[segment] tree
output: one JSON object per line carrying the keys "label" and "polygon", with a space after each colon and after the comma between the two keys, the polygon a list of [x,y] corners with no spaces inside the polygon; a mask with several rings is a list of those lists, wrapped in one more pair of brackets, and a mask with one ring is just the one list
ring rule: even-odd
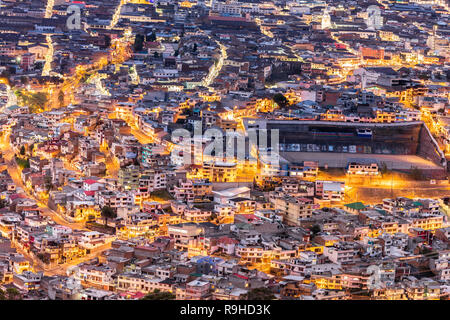
{"label": "tree", "polygon": [[271,290],[265,287],[260,287],[262,288],[256,288],[249,291],[246,295],[247,300],[273,300],[276,298],[275,297]]}
{"label": "tree", "polygon": [[108,48],[111,46],[111,37],[109,35],[105,35],[105,47]]}
{"label": "tree", "polygon": [[134,52],[137,52],[142,51],[143,47],[144,39],[145,41],[144,35],[140,34],[136,34],[135,41],[133,46]]}
{"label": "tree", "polygon": [[6,70],[5,70],[0,73],[0,77],[5,78],[9,78],[10,76],[10,72]]}
{"label": "tree", "polygon": [[19,291],[15,288],[7,288],[6,293],[9,301],[10,300],[16,300],[20,299],[21,295]]}
{"label": "tree", "polygon": [[30,168],[30,166],[29,159],[23,159],[16,156],[15,159],[18,166],[22,169],[26,168]]}
{"label": "tree", "polygon": [[88,74],[84,74],[81,79],[80,82],[84,83],[88,83],[87,82],[89,78],[89,75]]}
{"label": "tree", "polygon": [[424,80],[429,80],[430,76],[430,74],[426,73],[420,73],[418,76],[419,79]]}
{"label": "tree", "polygon": [[38,61],[34,63],[33,68],[35,71],[40,70],[44,69],[43,68],[43,63],[40,61]]}
{"label": "tree", "polygon": [[27,76],[21,76],[21,82],[23,85],[27,85],[29,82],[29,80]]}
{"label": "tree", "polygon": [[61,89],[58,94],[58,100],[61,108],[62,107],[64,106],[64,93]]}
{"label": "tree", "polygon": [[10,82],[10,77],[11,75],[9,71],[7,70],[5,70],[0,73],[0,78],[2,78],[6,80],[7,84],[11,83]]}
{"label": "tree", "polygon": [[172,293],[168,292],[160,292],[160,290],[156,289],[154,291],[149,293],[144,297],[140,300],[173,300],[177,297]]}
{"label": "tree", "polygon": [[426,255],[428,255],[434,251],[430,248],[424,245],[423,245],[419,247],[419,254]]}
{"label": "tree", "polygon": [[20,149],[20,155],[23,155],[21,156],[25,155],[25,147],[23,144]]}
{"label": "tree", "polygon": [[259,187],[256,179],[254,176],[253,181],[253,189],[259,190]]}
{"label": "tree", "polygon": [[273,101],[278,104],[279,107],[281,108],[285,108],[287,106],[288,102],[287,98],[282,94],[280,93],[278,93],[273,96]]}
{"label": "tree", "polygon": [[46,103],[47,105],[48,98],[48,94],[47,94],[43,92],[39,92],[32,94],[31,99],[31,101],[32,105],[37,107],[40,109],[44,110]]}
{"label": "tree", "polygon": [[314,235],[315,235],[320,232],[321,232],[321,228],[320,225],[316,224],[312,226],[311,229],[311,233],[312,231]]}
{"label": "tree", "polygon": [[43,262],[43,263],[47,264],[49,263],[49,259],[48,256],[42,253],[38,253],[37,256],[37,258]]}
{"label": "tree", "polygon": [[117,215],[117,214],[114,209],[108,206],[103,206],[101,210],[101,215],[105,220],[105,225],[107,225],[107,220],[111,218],[112,219],[116,217]]}
{"label": "tree", "polygon": [[214,220],[218,218],[216,217],[218,217],[216,213],[212,213],[209,218],[209,221],[213,221]]}
{"label": "tree", "polygon": [[46,175],[44,181],[45,179],[45,186],[48,193],[53,187],[52,180],[51,176]]}
{"label": "tree", "polygon": [[44,110],[46,105],[48,101],[48,94],[43,92],[30,93],[28,92],[25,93],[21,90],[20,90],[16,92],[15,93],[22,105],[25,105],[29,107],[31,113],[40,112],[38,111]]}
{"label": "tree", "polygon": [[156,36],[155,32],[153,32],[147,37],[147,41],[152,42],[156,41]]}

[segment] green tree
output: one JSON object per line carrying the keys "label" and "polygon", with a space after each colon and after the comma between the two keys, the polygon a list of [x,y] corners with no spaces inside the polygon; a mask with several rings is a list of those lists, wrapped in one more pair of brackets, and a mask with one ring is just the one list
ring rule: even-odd
{"label": "green tree", "polygon": [[111,37],[109,35],[105,35],[105,47],[108,48],[111,46]]}
{"label": "green tree", "polygon": [[61,89],[58,94],[58,99],[60,107],[63,107],[64,105],[64,93]]}
{"label": "green tree", "polygon": [[7,288],[6,293],[9,301],[10,300],[17,300],[21,298],[21,294],[20,293],[16,288]]}
{"label": "green tree", "polygon": [[147,37],[147,41],[152,42],[156,41],[156,36],[155,32],[153,32]]}
{"label": "green tree", "polygon": [[168,292],[161,292],[160,290],[156,289],[154,291],[149,293],[144,297],[140,300],[173,300],[177,297],[172,293]]}
{"label": "green tree", "polygon": [[142,51],[144,42],[144,35],[140,34],[136,34],[135,39],[135,41],[133,46],[134,52],[137,52]]}
{"label": "green tree", "polygon": [[33,94],[32,93],[31,100],[32,105],[37,107],[40,109],[44,110],[46,105],[48,101],[48,94],[47,94],[43,92],[38,92]]}
{"label": "green tree", "polygon": [[20,77],[21,82],[23,85],[27,85],[29,82],[29,80],[27,76],[21,76],[21,79]]}
{"label": "green tree", "polygon": [[33,68],[35,71],[40,70],[44,69],[43,68],[43,63],[40,61],[38,61],[34,63]]}
{"label": "green tree", "polygon": [[50,260],[48,255],[42,253],[38,253],[37,255],[38,259],[40,259],[43,263],[48,264],[50,263]]}
{"label": "green tree", "polygon": [[421,247],[419,252],[421,253],[419,254],[427,254],[432,252],[433,251],[429,248],[424,246],[422,247]]}
{"label": "green tree", "polygon": [[320,232],[321,232],[321,228],[320,225],[316,224],[312,226],[311,229],[311,233],[312,231],[314,235],[315,235]]}
{"label": "green tree", "polygon": [[209,221],[213,221],[214,220],[218,218],[216,217],[218,217],[216,213],[212,213],[209,218]]}
{"label": "green tree", "polygon": [[247,300],[274,300],[275,298],[274,294],[272,292],[269,288],[263,287],[259,288],[256,288],[249,291],[246,295]]}
{"label": "green tree", "polygon": [[10,77],[11,75],[9,71],[7,70],[5,70],[0,73],[0,78],[6,79],[7,84],[11,83],[10,82]]}
{"label": "green tree", "polygon": [[29,159],[23,159],[16,156],[15,158],[17,165],[22,169],[31,167],[30,166]]}
{"label": "green tree", "polygon": [[53,189],[52,179],[51,176],[46,175],[44,179],[45,181],[45,187],[47,191],[48,192]]}
{"label": "green tree", "polygon": [[17,90],[14,92],[17,98],[17,99],[21,100],[25,99],[25,95],[24,95],[22,90]]}
{"label": "green tree", "polygon": [[16,95],[18,99],[21,104],[29,107],[31,113],[34,113],[39,112],[45,110],[45,107],[48,101],[48,94],[43,92],[31,93],[25,93],[21,90],[15,92]]}
{"label": "green tree", "polygon": [[112,219],[116,217],[117,215],[116,211],[112,208],[108,206],[103,206],[101,210],[101,215],[105,220],[105,225],[107,225],[107,223],[108,219]]}
{"label": "green tree", "polygon": [[278,93],[273,96],[273,100],[280,108],[284,108],[288,105],[288,101],[286,97],[283,94],[279,93]]}
{"label": "green tree", "polygon": [[84,74],[81,78],[80,81],[83,83],[87,83],[88,79],[89,79],[89,75],[88,74]]}

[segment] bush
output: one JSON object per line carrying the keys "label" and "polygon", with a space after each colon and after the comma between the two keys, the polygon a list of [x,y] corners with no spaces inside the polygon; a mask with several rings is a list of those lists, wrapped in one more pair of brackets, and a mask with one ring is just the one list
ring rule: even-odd
{"label": "bush", "polygon": [[42,253],[38,253],[37,255],[38,259],[42,261],[43,263],[48,264],[49,264],[50,261],[48,256]]}
{"label": "bush", "polygon": [[86,222],[85,225],[88,229],[99,232],[109,234],[115,234],[116,230],[114,227],[109,226],[102,224],[101,224],[94,222]]}
{"label": "bush", "polygon": [[30,166],[29,159],[23,159],[16,156],[16,158],[15,158],[17,165],[22,169],[31,167]]}
{"label": "bush", "polygon": [[276,298],[275,297],[271,290],[267,288],[263,287],[259,288],[256,288],[249,291],[246,296],[247,298],[247,300],[273,300]]}
{"label": "bush", "polygon": [[321,228],[320,225],[316,224],[312,226],[311,229],[311,233],[312,231],[314,235],[320,232],[321,232]]}
{"label": "bush", "polygon": [[288,102],[287,98],[282,94],[280,93],[278,93],[273,96],[273,101],[281,108],[283,108],[287,106]]}
{"label": "bush", "polygon": [[159,292],[161,291],[157,289],[152,292],[147,294],[146,296],[141,299],[144,300],[173,300],[177,297],[172,293],[168,292]]}
{"label": "bush", "polygon": [[150,197],[157,201],[165,201],[172,200],[174,199],[167,190],[157,190],[150,193]]}

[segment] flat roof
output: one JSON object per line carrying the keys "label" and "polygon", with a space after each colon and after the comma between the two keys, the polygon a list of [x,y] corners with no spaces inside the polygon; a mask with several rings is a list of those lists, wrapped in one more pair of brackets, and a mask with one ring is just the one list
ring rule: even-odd
{"label": "flat roof", "polygon": [[250,190],[250,188],[246,187],[240,187],[236,188],[232,188],[219,191],[213,191],[213,193],[219,196],[230,197],[235,197],[240,194],[245,192],[249,192]]}
{"label": "flat roof", "polygon": [[295,124],[302,125],[318,125],[331,126],[354,127],[362,127],[366,128],[383,127],[399,127],[415,125],[423,124],[423,121],[407,121],[387,123],[377,123],[355,122],[326,121],[312,120],[283,120],[265,119],[243,118],[244,125],[248,125],[248,122],[253,121],[256,123],[267,123],[267,125],[274,125],[278,124],[283,125],[291,125]]}
{"label": "flat roof", "polygon": [[421,169],[442,169],[442,167],[429,160],[420,157],[415,155],[368,154],[353,153],[319,152],[280,152],[280,155],[289,162],[297,163],[303,161],[317,161],[320,167],[323,167],[326,163],[329,167],[340,168],[345,168],[350,160],[355,158],[356,155],[360,159],[375,159],[380,163],[384,162],[388,169],[401,170],[408,170],[414,167]]}

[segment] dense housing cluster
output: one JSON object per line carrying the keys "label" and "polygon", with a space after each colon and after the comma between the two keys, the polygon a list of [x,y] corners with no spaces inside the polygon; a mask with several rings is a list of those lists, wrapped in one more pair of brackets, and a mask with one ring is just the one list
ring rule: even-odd
{"label": "dense housing cluster", "polygon": [[74,1],[54,0],[2,0],[0,10],[0,299],[101,300],[132,299],[223,300],[269,299],[333,300],[337,299],[422,300],[448,299],[450,288],[450,198],[449,7],[445,0],[357,0],[297,1],[281,0],[154,0]]}

